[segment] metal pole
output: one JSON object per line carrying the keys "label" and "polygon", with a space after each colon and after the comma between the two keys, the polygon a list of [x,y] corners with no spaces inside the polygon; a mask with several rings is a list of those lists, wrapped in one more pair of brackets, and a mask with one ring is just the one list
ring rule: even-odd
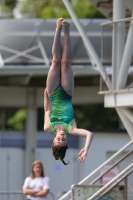
{"label": "metal pole", "polygon": [[133,125],[129,119],[125,116],[121,110],[122,109],[117,107],[116,110],[118,114],[126,129],[129,135],[133,142]]}
{"label": "metal pole", "polygon": [[133,17],[130,17],[126,18],[118,20],[112,21],[101,23],[101,26],[113,25],[115,23],[123,22],[127,22],[133,20]]}
{"label": "metal pole", "polygon": [[120,69],[117,82],[117,89],[124,89],[125,87],[128,75],[128,70],[130,66],[133,53],[133,21],[131,21],[130,26],[128,33],[127,39],[124,52],[122,60]]}
{"label": "metal pole", "polygon": [[27,91],[27,109],[26,126],[26,135],[25,158],[25,172],[26,176],[28,175],[31,168],[32,162],[35,160],[36,156],[35,149],[36,151],[36,141],[37,123],[37,115],[36,98],[36,89],[30,88],[28,88]]}
{"label": "metal pole", "polygon": [[103,78],[103,79],[107,85],[110,90],[111,88],[111,83],[110,79],[101,63],[91,43],[82,27],[75,13],[70,4],[69,0],[62,0],[64,3],[72,18],[81,36],[88,51],[88,54],[91,55],[91,56],[94,60],[99,69],[101,74]]}
{"label": "metal pole", "polygon": [[113,34],[112,49],[112,90],[115,90],[116,89],[116,85],[117,73],[117,67],[116,69],[117,63],[117,24],[113,24]]}
{"label": "metal pole", "polygon": [[38,36],[37,40],[38,44],[39,45],[42,56],[43,57],[46,64],[47,65],[49,66],[50,64],[50,62],[44,47],[40,38]]}
{"label": "metal pole", "polygon": [[127,185],[127,177],[125,177],[124,182],[124,200],[127,200],[127,192],[128,188]]}
{"label": "metal pole", "polygon": [[126,117],[133,123],[133,111],[132,113],[131,109],[125,108],[121,108],[121,110]]}
{"label": "metal pole", "polygon": [[[125,24],[123,21],[122,23],[114,24],[113,25],[113,37],[112,54],[112,66],[113,70],[112,77],[112,89],[115,90],[116,88],[116,84],[119,70],[123,54],[123,50],[125,45]],[[118,20],[119,20],[125,17],[125,0],[115,0],[113,3],[113,21]]]}

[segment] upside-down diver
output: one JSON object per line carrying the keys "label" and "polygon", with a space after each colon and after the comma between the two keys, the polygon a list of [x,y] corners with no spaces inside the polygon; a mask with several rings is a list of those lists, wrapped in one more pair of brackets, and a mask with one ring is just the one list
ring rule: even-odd
{"label": "upside-down diver", "polygon": [[[80,151],[78,155],[78,161],[83,162],[87,155],[88,150],[92,140],[93,135],[90,131],[83,129],[77,127],[74,115],[73,107],[71,102],[74,88],[74,78],[72,69],[71,64],[71,59],[72,51],[71,47],[70,30],[70,23],[62,18],[59,18],[56,22],[56,29],[52,49],[53,58],[52,60],[52,64],[48,73],[46,84],[46,88],[44,92],[44,109],[45,113],[44,120],[44,130],[55,135],[52,145],[53,154],[56,160],[60,159],[65,165],[69,164],[64,161],[65,154],[68,147],[67,140],[67,135],[70,134],[84,136],[86,137],[86,141],[84,147]],[[64,31],[64,43],[62,48],[61,38],[61,34],[62,28]]]}

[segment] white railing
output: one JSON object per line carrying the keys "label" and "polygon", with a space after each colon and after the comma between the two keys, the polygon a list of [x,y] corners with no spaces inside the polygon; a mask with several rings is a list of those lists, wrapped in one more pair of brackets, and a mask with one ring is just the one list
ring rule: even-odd
{"label": "white railing", "polygon": [[105,194],[116,185],[119,183],[126,177],[133,172],[133,163],[131,164],[125,169],[121,172],[115,177],[105,185],[99,190],[89,198],[86,200],[91,200],[95,198],[97,195],[101,194],[99,198]]}
{"label": "white railing", "polygon": [[[133,141],[132,140],[128,143],[118,151],[106,161],[97,168],[91,173],[87,176],[81,181],[77,184],[80,185],[86,182],[87,181],[101,169],[111,161],[119,155],[128,147],[132,144],[133,144]],[[58,199],[61,200],[65,200],[67,196],[68,197],[71,193],[71,190],[70,190],[60,198]]]}

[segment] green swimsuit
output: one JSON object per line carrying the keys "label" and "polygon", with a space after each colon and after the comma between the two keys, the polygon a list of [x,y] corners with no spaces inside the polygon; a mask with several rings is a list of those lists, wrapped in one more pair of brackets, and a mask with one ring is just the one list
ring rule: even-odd
{"label": "green swimsuit", "polygon": [[71,102],[72,96],[69,95],[62,87],[63,86],[59,86],[54,93],[50,96],[49,95],[50,107],[50,126],[54,134],[56,134],[55,130],[54,129],[53,124],[62,124],[66,125],[66,134],[68,134],[68,128],[74,119],[74,112],[73,107]]}

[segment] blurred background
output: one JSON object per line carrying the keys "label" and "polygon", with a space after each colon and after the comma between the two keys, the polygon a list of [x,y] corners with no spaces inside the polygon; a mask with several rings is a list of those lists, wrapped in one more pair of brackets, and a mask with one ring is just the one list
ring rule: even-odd
{"label": "blurred background", "polygon": [[[102,79],[99,71],[88,55],[88,54],[81,37],[62,0],[1,0],[0,9],[0,77],[0,191],[21,191],[25,177],[29,175],[32,162],[37,159],[41,160],[44,166],[45,175],[50,178],[51,192],[56,198],[70,189],[71,185],[77,183],[91,172],[129,141],[130,139],[115,109],[116,108],[104,108],[104,96],[97,93],[101,90],[107,90],[107,86]],[[73,50],[72,59],[72,63],[75,79],[75,89],[73,99],[76,120],[78,126],[86,129],[94,133],[94,138],[86,159],[85,163],[78,163],[77,158],[78,153],[84,144],[84,139],[77,136],[69,136],[69,148],[67,152],[65,160],[70,160],[70,165],[64,166],[60,161],[55,161],[52,155],[51,146],[53,136],[43,131],[44,118],[43,99],[43,94],[47,75],[52,59],[52,54],[51,49],[54,36],[55,26],[56,19],[61,17],[67,19],[71,24],[71,35]],[[104,67],[109,70],[108,73],[111,77],[110,69],[112,64],[112,40],[110,36],[112,33],[112,28],[106,30],[106,36],[101,30],[100,24],[112,19],[111,11],[112,6],[104,12],[100,12],[100,7],[94,6],[89,0],[71,0],[70,2],[84,30],[91,42]],[[25,199],[22,195],[16,194],[18,199]],[[127,16],[131,16],[131,12],[127,8]],[[9,197],[4,194],[4,198],[1,193],[0,199]],[[130,76],[128,82],[131,82],[132,78]],[[105,41],[102,40],[103,33]],[[53,199],[50,195],[48,199]]]}

